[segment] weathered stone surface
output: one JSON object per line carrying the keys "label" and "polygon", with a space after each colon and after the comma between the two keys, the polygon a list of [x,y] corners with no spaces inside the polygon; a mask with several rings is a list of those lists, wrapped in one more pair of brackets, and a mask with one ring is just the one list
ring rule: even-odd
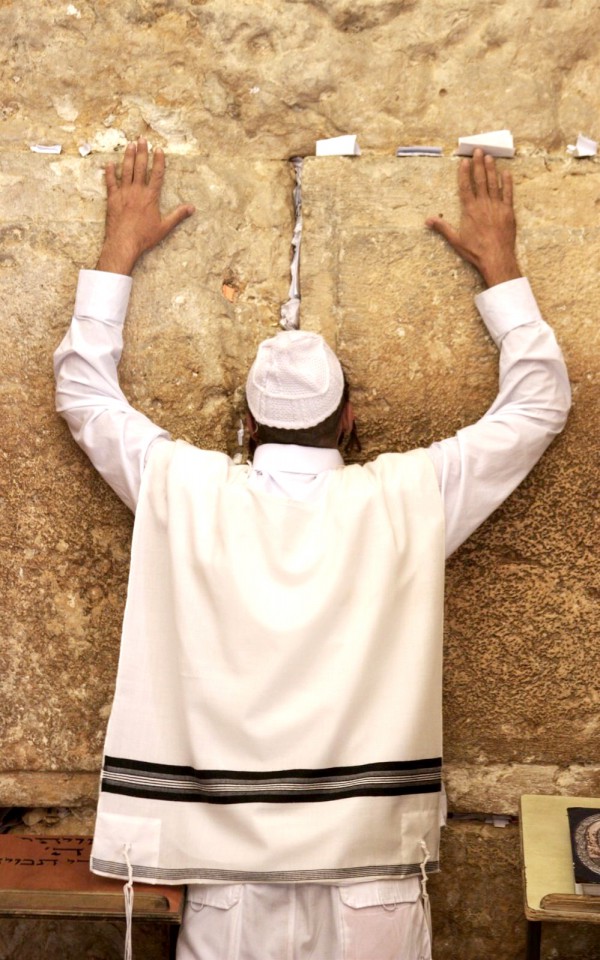
{"label": "weathered stone surface", "polygon": [[[3,318],[4,340],[12,346],[4,353],[3,522],[0,537],[3,560],[1,576],[3,602],[0,614],[4,644],[0,692],[3,700],[0,767],[4,771],[96,771],[112,696],[126,583],[131,522],[128,512],[95,474],[54,412],[51,355],[69,324],[78,265],[93,265],[101,235],[104,212],[100,167],[66,159],[51,160],[44,180],[36,161],[49,159],[29,156],[2,165],[8,201],[0,213],[5,268],[0,275],[3,302],[13,307]],[[230,161],[212,165],[179,158],[171,163],[165,200],[167,209],[183,196],[196,203],[198,212],[161,251],[153,251],[152,270],[141,264],[128,323],[121,383],[137,407],[180,437],[236,451],[236,431],[243,404],[243,383],[257,343],[277,327],[280,303],[288,295],[290,248],[292,230],[291,177],[288,163]],[[223,296],[225,282],[233,300]]]}
{"label": "weathered stone surface", "polygon": [[[449,761],[445,766],[444,776],[450,809],[462,813],[476,811],[514,814],[518,812],[519,799],[523,793],[595,796],[600,793],[600,766],[596,764],[561,766],[549,764],[489,763],[463,764]],[[18,771],[11,773],[0,773],[0,798],[2,805],[34,807],[95,805],[98,788],[98,773],[67,772],[63,773]],[[89,764],[99,762],[90,757]]]}
{"label": "weathered stone surface", "polygon": [[[524,916],[518,827],[512,824],[503,829],[470,822],[451,822],[442,833],[441,873],[432,876],[429,882],[433,917],[435,960],[521,960],[525,955],[526,926]],[[600,955],[600,925],[572,923],[547,923],[543,925],[542,960],[596,960]]]}
{"label": "weathered stone surface", "polygon": [[[16,768],[13,772],[0,772],[0,805],[6,807],[77,806],[96,803],[98,791],[98,772],[83,773],[72,771],[63,773],[33,772]],[[97,761],[91,760],[95,767],[99,768],[99,756]],[[65,735],[69,736],[68,729]]]}
{"label": "weathered stone surface", "polygon": [[[448,565],[445,690],[446,758],[455,763],[597,764],[599,691],[592,667],[597,651],[597,579],[594,572],[596,456],[590,431],[598,415],[598,329],[585,305],[597,297],[595,276],[588,263],[598,256],[600,235],[594,219],[600,167],[594,163],[572,175],[570,162],[529,159],[512,163],[520,229],[519,254],[566,355],[574,390],[574,409],[566,430],[511,499],[461,548]],[[471,297],[479,288],[474,272],[423,226],[426,215],[442,211],[452,223],[457,214],[454,161],[424,159],[406,160],[357,158],[307,160],[303,176],[305,233],[302,255],[303,326],[323,331],[335,345],[349,373],[359,422],[364,423],[364,459],[391,448],[405,449],[438,440],[480,417],[496,394],[497,353],[477,316]]]}
{"label": "weathered stone surface", "polygon": [[600,794],[600,766],[595,764],[560,767],[553,765],[483,762],[479,764],[464,764],[450,762],[445,765],[445,780],[450,808],[454,811],[466,813],[472,811],[495,812],[514,815],[518,813],[520,797],[524,794],[531,794],[595,796]]}
{"label": "weathered stone surface", "polygon": [[[0,957],[4,960],[102,960],[118,960],[124,955],[125,921],[107,921],[97,920],[87,921],[59,918],[50,920],[36,920],[0,919]],[[142,957],[146,960],[161,960],[168,955],[168,931],[165,925],[145,922],[135,922],[132,939],[134,955]]]}
{"label": "weathered stone surface", "polygon": [[[165,207],[186,200],[199,212],[138,268],[122,369],[123,384],[132,401],[179,436],[235,452],[244,376],[256,343],[276,328],[279,304],[287,295],[292,214],[290,156],[313,154],[315,139],[355,131],[365,154],[358,160],[308,161],[305,170],[305,229],[302,268],[304,324],[325,330],[349,367],[366,455],[432,441],[477,418],[494,396],[496,355],[470,303],[478,279],[422,226],[427,213],[456,214],[453,160],[393,160],[398,143],[435,142],[451,152],[459,135],[510,126],[522,158],[515,163],[520,257],[567,356],[576,403],[566,432],[512,499],[464,546],[449,564],[446,653],[446,740],[448,796],[453,809],[514,812],[520,792],[599,793],[598,709],[594,503],[597,493],[592,457],[598,419],[597,344],[600,161],[565,161],[565,147],[580,131],[598,138],[599,0],[536,0],[433,4],[420,0],[125,0],[119,3],[0,0],[0,28],[5,56],[0,64],[0,286],[3,309],[0,571],[2,648],[0,742],[0,804],[88,805],[95,798],[100,751],[112,694],[126,581],[131,521],[127,511],[94,473],[54,414],[50,357],[67,324],[78,266],[92,266],[102,233],[104,189],[100,163],[141,133],[168,150]],[[463,824],[447,828],[444,843],[444,874],[432,881],[436,912],[436,960],[521,957],[524,937],[516,833]],[[0,923],[0,957],[102,958],[121,955],[121,931],[68,925]],[[545,960],[598,960],[598,929],[553,925],[545,932]],[[30,154],[34,142],[63,144],[61,158]],[[82,160],[76,148],[88,140],[93,155]],[[149,939],[142,955],[154,957]]]}
{"label": "weathered stone surface", "polygon": [[61,142],[71,154],[83,140],[106,150],[144,132],[174,150],[199,154],[236,151],[272,159],[313,153],[316,138],[356,131],[365,150],[391,153],[400,142],[433,142],[455,147],[457,136],[510,126],[525,149],[564,150],[581,129],[593,135],[597,130],[596,73],[599,37],[592,27],[599,9],[597,0],[522,0],[493,5],[477,0],[466,7],[457,0],[434,4],[419,0],[276,0],[267,4],[251,0],[124,0],[119,5],[82,0],[73,5],[40,0],[34,5],[5,1],[0,8],[0,31],[6,42],[1,105],[5,149],[25,149],[29,141]]}

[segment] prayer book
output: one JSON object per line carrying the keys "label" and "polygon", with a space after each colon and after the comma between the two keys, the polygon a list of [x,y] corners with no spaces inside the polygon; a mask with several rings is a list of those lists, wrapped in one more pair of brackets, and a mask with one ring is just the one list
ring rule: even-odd
{"label": "prayer book", "polygon": [[568,816],[574,869],[575,888],[576,893],[586,896],[600,896],[600,809],[588,807],[568,807],[567,812]]}
{"label": "prayer book", "polygon": [[[74,916],[78,914],[87,916],[124,917],[123,881],[98,877],[90,872],[90,855],[92,840],[91,836],[61,837],[8,834],[0,836],[0,908],[3,916]],[[133,911],[134,917],[180,922],[183,909],[183,887],[146,885],[136,883]]]}

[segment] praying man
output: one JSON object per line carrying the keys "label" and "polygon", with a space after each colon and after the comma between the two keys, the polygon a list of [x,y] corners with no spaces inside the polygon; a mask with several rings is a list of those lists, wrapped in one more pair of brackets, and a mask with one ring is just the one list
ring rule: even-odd
{"label": "praying man", "polygon": [[282,332],[260,344],[246,383],[249,428],[255,448],[252,463],[235,464],[224,452],[200,449],[172,437],[127,403],[117,377],[134,265],[195,210],[183,203],[165,217],[159,207],[166,160],[158,149],[150,166],[147,143],[142,139],[127,146],[119,178],[114,164],[106,165],[107,207],[105,238],[96,268],[80,274],[73,321],[55,356],[58,410],[99,473],[136,515],[116,690],[106,741],[91,869],[100,875],[150,883],[187,884],[187,902],[176,954],[182,960],[426,960],[432,952],[426,877],[439,868],[439,835],[445,812],[441,770],[442,619],[445,559],[513,492],[564,426],[571,398],[561,352],[517,263],[512,180],[481,150],[458,164],[460,221],[455,228],[438,216],[425,222],[479,272],[486,288],[476,298],[477,309],[500,354],[498,395],[479,421],[426,448],[385,454],[363,465],[345,465],[339,445],[354,432],[354,414],[340,362],[323,337],[300,330]]}

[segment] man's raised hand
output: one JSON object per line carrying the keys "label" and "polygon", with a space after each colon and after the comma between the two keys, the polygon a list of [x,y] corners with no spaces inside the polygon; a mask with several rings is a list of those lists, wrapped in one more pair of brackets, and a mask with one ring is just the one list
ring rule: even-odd
{"label": "man's raised hand", "polygon": [[97,266],[98,270],[126,274],[130,274],[141,254],[157,245],[182,221],[192,215],[195,208],[188,204],[180,205],[163,218],[160,211],[160,198],[165,168],[164,152],[159,148],[155,152],[151,170],[148,175],[148,146],[145,139],[141,138],[135,143],[129,143],[125,152],[120,180],[118,180],[114,163],[108,163],[105,169],[107,189],[107,207],[104,243]]}
{"label": "man's raised hand", "polygon": [[499,178],[493,158],[477,148],[471,162],[465,158],[459,163],[458,186],[461,212],[459,228],[455,229],[441,217],[431,217],[426,220],[426,225],[441,234],[459,255],[478,269],[488,287],[521,276],[515,252],[516,224],[514,212],[512,178],[506,171]]}

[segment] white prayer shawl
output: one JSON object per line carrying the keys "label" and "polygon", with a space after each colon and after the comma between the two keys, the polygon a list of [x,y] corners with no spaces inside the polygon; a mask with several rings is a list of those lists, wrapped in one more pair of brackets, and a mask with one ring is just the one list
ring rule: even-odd
{"label": "white prayer shawl", "polygon": [[145,471],[133,535],[130,577],[115,697],[107,735],[92,863],[93,872],[110,877],[127,877],[129,860],[135,879],[151,883],[342,882],[419,874],[426,844],[429,872],[438,869],[441,780],[441,680],[444,551],[442,502],[431,462],[423,451],[383,455],[370,464],[331,470],[321,497],[304,503],[264,493],[249,483],[250,467],[234,465],[227,456],[178,442],[156,445]]}

